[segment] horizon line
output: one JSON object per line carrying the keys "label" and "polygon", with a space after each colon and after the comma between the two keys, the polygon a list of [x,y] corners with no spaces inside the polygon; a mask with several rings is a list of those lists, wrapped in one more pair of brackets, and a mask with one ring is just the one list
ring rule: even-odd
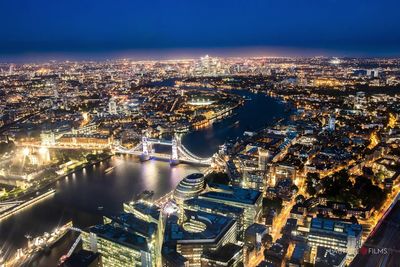
{"label": "horizon line", "polygon": [[99,51],[51,51],[12,53],[0,54],[0,63],[43,63],[51,61],[75,61],[79,62],[88,61],[126,60],[141,61],[189,60],[192,60],[208,54],[213,57],[230,58],[237,58],[241,57],[254,58],[258,57],[269,58],[301,58],[324,57],[353,58],[400,58],[400,52],[394,52],[385,54],[379,53],[368,53],[364,51],[342,50],[304,47],[306,48],[277,46],[248,46],[246,47],[220,47],[198,48],[168,48],[132,49]]}

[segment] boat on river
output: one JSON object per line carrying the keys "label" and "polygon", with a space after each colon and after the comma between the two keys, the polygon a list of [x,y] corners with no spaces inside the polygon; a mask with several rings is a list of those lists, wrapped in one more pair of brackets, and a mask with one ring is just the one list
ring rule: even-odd
{"label": "boat on river", "polygon": [[107,174],[113,171],[115,167],[116,166],[112,166],[112,167],[107,168],[104,173]]}

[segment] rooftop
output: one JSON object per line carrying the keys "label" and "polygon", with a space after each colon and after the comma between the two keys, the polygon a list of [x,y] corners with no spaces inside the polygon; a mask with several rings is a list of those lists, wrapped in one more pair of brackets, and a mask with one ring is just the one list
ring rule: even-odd
{"label": "rooftop", "polygon": [[266,233],[268,230],[268,229],[265,225],[256,223],[255,223],[251,225],[246,229],[246,234],[251,235],[262,233]]}
{"label": "rooftop", "polygon": [[129,213],[122,213],[122,214],[115,216],[111,217],[114,223],[122,224],[124,228],[131,232],[134,232],[138,234],[142,235],[146,237],[151,237],[157,230],[157,224],[148,222],[140,219],[136,217],[133,214]]}
{"label": "rooftop", "polygon": [[315,231],[324,231],[331,232],[335,234],[345,235],[349,236],[353,236],[355,237],[360,235],[362,231],[362,226],[358,224],[349,223],[325,218],[313,218],[311,222],[310,228],[310,232]]}
{"label": "rooftop", "polygon": [[305,255],[309,249],[308,245],[306,243],[300,242],[301,243],[297,243],[291,256],[290,263],[295,263],[300,264],[305,257]]}
{"label": "rooftop", "polygon": [[346,258],[347,254],[345,253],[322,247],[318,247],[317,250],[317,254],[315,262],[315,267],[324,267],[341,266],[341,265]]}
{"label": "rooftop", "polygon": [[241,204],[254,205],[261,196],[261,192],[251,189],[246,189],[238,187],[232,186],[228,186],[220,184],[212,184],[208,186],[210,187],[211,191],[204,193],[199,196],[201,198],[210,198],[228,201],[229,202],[233,202]]}
{"label": "rooftop", "polygon": [[138,250],[142,250],[147,251],[149,250],[148,244],[146,238],[141,236],[124,230],[118,227],[114,227],[113,225],[109,224],[103,225],[97,225],[89,228],[90,232],[95,234],[100,237],[118,244],[131,248]]}
{"label": "rooftop", "polygon": [[153,219],[158,220],[159,218],[160,213],[160,209],[156,206],[154,205],[150,205],[144,202],[140,201],[135,201],[137,202],[131,203],[129,205],[130,207],[139,212],[143,214],[151,216]]}
{"label": "rooftop", "polygon": [[188,231],[188,227],[184,227],[178,223],[178,217],[174,215],[169,216],[167,220],[165,229],[164,242],[167,243],[173,242],[174,243],[217,243],[222,236],[235,224],[235,220],[229,217],[198,211],[184,210],[186,218],[185,223],[192,221],[194,223],[200,223],[202,227],[202,231]]}
{"label": "rooftop", "polygon": [[243,209],[238,207],[228,205],[220,203],[217,203],[206,199],[192,198],[193,199],[189,199],[184,202],[185,206],[194,207],[198,207],[201,209],[208,209],[214,211],[218,211],[222,213],[228,213],[239,214],[243,213]]}
{"label": "rooftop", "polygon": [[91,264],[96,261],[98,261],[101,256],[101,254],[100,253],[96,253],[89,251],[85,250],[81,250],[77,252],[72,254],[67,260],[63,262],[62,267],[83,267],[92,266]]}
{"label": "rooftop", "polygon": [[242,247],[238,245],[230,243],[229,243],[215,251],[208,251],[204,252],[203,256],[204,258],[220,262],[227,263],[232,259],[241,251]]}

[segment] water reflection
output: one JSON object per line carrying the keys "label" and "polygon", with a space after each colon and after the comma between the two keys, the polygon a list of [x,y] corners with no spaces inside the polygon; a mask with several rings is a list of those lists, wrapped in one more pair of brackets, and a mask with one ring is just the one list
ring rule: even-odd
{"label": "water reflection", "polygon": [[[102,213],[112,214],[122,211],[122,204],[133,199],[144,190],[153,190],[155,199],[162,196],[174,188],[184,176],[194,172],[203,171],[202,167],[183,164],[171,167],[168,162],[151,160],[143,163],[136,158],[128,155],[114,157],[107,161],[86,168],[68,176],[56,183],[57,193],[52,197],[0,223],[0,244],[10,252],[27,244],[24,235],[28,233],[33,236],[38,236],[72,219],[77,227],[83,228],[100,222]],[[255,130],[273,121],[273,117],[282,115],[284,107],[271,99],[261,94],[257,95],[246,92],[240,94],[251,95],[252,101],[239,109],[236,114],[221,122],[217,122],[208,128],[204,128],[184,136],[182,141],[185,146],[194,153],[200,156],[210,156],[218,150],[218,146],[228,139],[240,136],[247,130]],[[57,252],[53,252],[46,260],[41,259],[39,266],[54,266]],[[110,173],[104,173],[111,166],[115,167]],[[102,205],[105,209],[100,212],[97,208]]]}
{"label": "water reflection", "polygon": [[154,160],[149,160],[149,161],[143,163],[141,166],[142,171],[141,172],[141,179],[144,183],[145,188],[152,189],[154,186],[157,179],[157,176],[159,176],[158,170]]}

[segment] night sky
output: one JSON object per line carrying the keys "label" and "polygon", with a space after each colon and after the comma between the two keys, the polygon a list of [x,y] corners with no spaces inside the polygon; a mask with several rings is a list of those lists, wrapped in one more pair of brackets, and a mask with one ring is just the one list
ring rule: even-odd
{"label": "night sky", "polygon": [[108,0],[0,0],[0,56],[54,53],[103,53],[123,51],[149,51],[186,50],[218,51],[233,49],[240,51],[277,51],[284,54],[286,50],[298,53],[376,56],[400,55],[400,1],[394,0],[236,0]]}

